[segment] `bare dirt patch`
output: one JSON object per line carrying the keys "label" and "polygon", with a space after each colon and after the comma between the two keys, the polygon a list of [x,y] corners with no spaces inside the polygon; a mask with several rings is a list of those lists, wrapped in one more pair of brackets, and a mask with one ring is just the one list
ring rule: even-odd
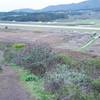
{"label": "bare dirt patch", "polygon": [[3,71],[4,72],[0,73],[0,100],[34,100],[36,99],[32,99],[30,96],[30,94],[25,91],[25,90],[20,84],[18,80],[18,77],[15,70],[14,71],[11,67],[7,66],[5,66],[3,67]]}

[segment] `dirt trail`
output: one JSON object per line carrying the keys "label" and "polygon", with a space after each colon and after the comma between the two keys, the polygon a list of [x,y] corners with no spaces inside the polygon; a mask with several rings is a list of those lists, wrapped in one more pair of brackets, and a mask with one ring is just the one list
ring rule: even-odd
{"label": "dirt trail", "polygon": [[20,82],[18,82],[18,75],[17,75],[15,70],[14,70],[8,66],[4,67],[3,66],[3,71],[4,72],[0,73],[0,100],[34,100],[36,99],[32,99],[30,96],[24,89],[20,84]]}

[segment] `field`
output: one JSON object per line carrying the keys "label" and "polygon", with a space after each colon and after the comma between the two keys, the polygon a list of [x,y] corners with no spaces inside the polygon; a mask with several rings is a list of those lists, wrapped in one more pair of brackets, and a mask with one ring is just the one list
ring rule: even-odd
{"label": "field", "polygon": [[30,23],[12,22],[1,22],[0,25],[0,80],[2,80],[0,83],[0,100],[56,100],[100,100],[100,32],[100,28],[95,25],[99,25],[99,21],[94,21],[97,23],[95,24],[90,24],[90,20],[81,21],[80,19],[80,21],[64,23],[64,22],[60,23],[62,22],[51,23],[53,22],[45,23],[36,23],[28,22]]}
{"label": "field", "polygon": [[[99,20],[92,20],[94,21],[88,20],[76,20],[78,21],[68,22],[56,22],[40,23],[42,22],[37,23],[33,22],[26,23],[6,22],[8,23],[2,22],[0,24],[0,40],[7,41],[14,41],[29,42],[40,41],[48,43],[55,49],[59,51],[65,51],[67,52],[68,50],[75,51],[79,51],[84,52],[89,54],[98,55],[100,56],[100,41],[99,34],[100,30],[99,25]],[[5,29],[5,27],[6,26],[9,28]],[[96,36],[96,40],[95,38]]]}

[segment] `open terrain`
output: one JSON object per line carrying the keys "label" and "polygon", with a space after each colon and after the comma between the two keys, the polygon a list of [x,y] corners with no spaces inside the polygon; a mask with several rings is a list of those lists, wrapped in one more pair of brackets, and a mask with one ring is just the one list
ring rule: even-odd
{"label": "open terrain", "polygon": [[53,5],[43,8],[44,9],[35,10],[27,8],[17,9],[7,12],[0,12],[0,100],[100,100],[100,0],[86,0],[82,2],[69,4]]}
{"label": "open terrain", "polygon": [[[46,42],[48,43],[54,48],[61,51],[66,50],[79,51],[80,48],[85,47],[85,49],[84,50],[80,50],[83,52],[96,55],[100,55],[100,40],[99,36],[100,28],[93,25],[89,26],[88,25],[80,26],[76,24],[78,26],[58,25],[58,27],[55,23],[54,25],[50,24],[49,25],[45,23],[44,24],[34,23],[20,23],[16,22],[18,23],[0,23],[0,40],[11,41],[31,42],[38,41]],[[93,39],[94,37],[95,39],[94,32],[96,36],[95,42]],[[5,27],[6,26],[9,28],[5,29]],[[92,39],[94,42],[92,42],[90,40]],[[81,21],[80,23],[85,23]],[[88,23],[90,22],[88,21],[87,21]],[[89,40],[90,42],[88,44]]]}
{"label": "open terrain", "polygon": [[[0,71],[0,100],[33,100],[35,99],[30,96],[30,95],[21,84],[19,76],[17,72],[17,71],[12,68],[10,67],[12,66],[6,65],[1,65],[2,67],[2,71]],[[3,57],[3,53],[4,52],[0,51],[0,64],[2,62],[4,58]]]}
{"label": "open terrain", "polygon": [[9,66],[3,66],[2,69],[3,67],[3,71],[0,75],[0,100],[33,100],[30,96],[30,94],[26,92],[26,91],[22,86],[19,81],[18,76],[16,71],[14,70]]}
{"label": "open terrain", "polygon": [[[100,58],[99,60],[100,52],[100,29],[94,26],[81,26],[51,25],[43,25],[39,24],[19,23],[9,24],[11,23],[1,23],[0,26],[0,48],[1,52],[0,59],[0,63],[2,66],[0,73],[0,80],[2,80],[0,83],[0,100],[55,100],[95,100],[93,99],[98,100],[100,99],[100,77],[99,79],[100,73]],[[34,99],[31,97],[35,97]]]}

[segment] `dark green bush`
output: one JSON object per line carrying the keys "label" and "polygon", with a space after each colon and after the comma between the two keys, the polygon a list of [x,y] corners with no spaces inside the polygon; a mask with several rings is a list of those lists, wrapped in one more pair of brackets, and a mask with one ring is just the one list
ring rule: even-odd
{"label": "dark green bush", "polygon": [[0,71],[2,71],[2,67],[0,65]]}
{"label": "dark green bush", "polygon": [[28,74],[25,78],[25,81],[38,81],[40,79],[36,76],[31,74],[29,76]]}
{"label": "dark green bush", "polygon": [[98,92],[100,93],[100,78],[93,80],[92,83],[92,88]]}

